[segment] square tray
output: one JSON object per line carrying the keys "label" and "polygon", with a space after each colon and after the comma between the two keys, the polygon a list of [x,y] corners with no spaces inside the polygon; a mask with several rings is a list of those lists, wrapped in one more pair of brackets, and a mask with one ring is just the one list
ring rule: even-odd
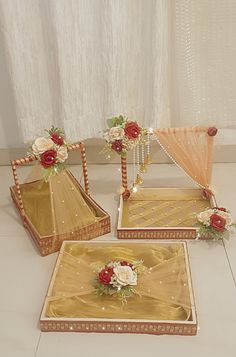
{"label": "square tray", "polygon": [[[126,333],[182,335],[195,335],[197,331],[197,322],[186,242],[168,242],[114,241],[68,242],[64,241],[59,254],[51,280],[40,318],[40,327],[43,332],[89,332],[112,333]],[[143,258],[143,264],[148,268],[147,279],[142,280],[149,285],[148,289],[141,283],[137,285],[137,289],[143,289],[143,295],[135,295],[129,298],[126,304],[122,304],[117,298],[109,296],[99,296],[93,289],[92,280],[86,280],[85,274],[80,275],[82,271],[86,272],[87,266],[91,271],[92,276],[96,277],[98,271],[94,267],[103,266],[111,260],[129,260],[128,258],[138,260]]]}

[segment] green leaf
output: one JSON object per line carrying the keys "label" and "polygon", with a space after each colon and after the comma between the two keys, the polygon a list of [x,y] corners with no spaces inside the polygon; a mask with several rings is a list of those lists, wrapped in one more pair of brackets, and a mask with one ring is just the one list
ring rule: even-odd
{"label": "green leaf", "polygon": [[63,137],[65,136],[65,133],[63,129],[61,128],[59,128],[52,126],[51,129],[47,130],[44,130],[50,134],[50,135],[55,134],[56,134]]}
{"label": "green leaf", "polygon": [[122,126],[124,124],[125,120],[125,118],[121,115],[118,117],[116,117],[112,118],[112,125],[113,127],[118,126]]}
{"label": "green leaf", "polygon": [[113,123],[113,119],[111,118],[112,119],[107,119],[107,124],[109,128],[112,128],[114,126]]}
{"label": "green leaf", "polygon": [[104,285],[101,283],[96,279],[93,285],[96,289],[96,292],[97,294],[102,296],[103,295],[116,296],[118,300],[119,300],[123,303],[121,304],[127,303],[127,299],[135,294],[138,294],[136,290],[131,286],[125,286],[123,287],[119,290],[111,285]]}

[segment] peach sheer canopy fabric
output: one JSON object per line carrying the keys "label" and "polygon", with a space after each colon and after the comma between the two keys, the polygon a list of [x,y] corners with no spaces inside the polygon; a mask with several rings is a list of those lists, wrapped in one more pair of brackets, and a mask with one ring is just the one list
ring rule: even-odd
{"label": "peach sheer canopy fabric", "polygon": [[214,137],[208,135],[208,127],[185,127],[181,128],[176,128],[154,129],[154,135],[161,146],[172,160],[179,166],[200,186],[205,189],[210,189],[212,169],[213,143]]}

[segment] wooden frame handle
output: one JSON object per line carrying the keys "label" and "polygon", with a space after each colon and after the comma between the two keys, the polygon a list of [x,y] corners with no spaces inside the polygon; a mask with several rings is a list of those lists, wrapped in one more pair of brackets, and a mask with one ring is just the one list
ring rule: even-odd
{"label": "wooden frame handle", "polygon": [[86,152],[85,148],[85,144],[82,142],[81,142],[77,144],[73,144],[69,149],[69,151],[73,150],[80,149],[81,153],[81,158],[83,173],[84,181],[84,185],[85,193],[89,195],[90,195],[89,190],[88,174],[87,165]]}
{"label": "wooden frame handle", "polygon": [[[20,159],[12,160],[11,163],[13,174],[15,184],[21,212],[22,216],[25,216],[25,212],[23,204],[22,197],[20,189],[20,185],[19,178],[17,172],[17,166],[23,165],[37,160],[37,158],[33,155],[31,156],[27,156]],[[81,158],[83,173],[84,183],[84,187],[85,191],[89,196],[89,187],[88,178],[87,163],[86,156],[85,145],[82,141],[78,143],[72,144],[68,149],[68,151],[71,151],[80,150],[81,154]]]}
{"label": "wooden frame handle", "polygon": [[126,191],[127,188],[128,189],[127,171],[127,164],[126,157],[121,156],[121,165],[122,181],[122,185]]}

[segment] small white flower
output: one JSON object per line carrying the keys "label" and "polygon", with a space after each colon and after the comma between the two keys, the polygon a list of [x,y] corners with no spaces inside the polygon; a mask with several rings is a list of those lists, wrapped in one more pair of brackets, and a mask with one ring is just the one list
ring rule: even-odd
{"label": "small white flower", "polygon": [[136,145],[136,141],[134,140],[127,140],[126,145],[126,149],[129,150],[133,150]]}
{"label": "small white flower", "polygon": [[130,268],[132,267],[126,266],[118,266],[114,268],[114,275],[115,273],[117,283],[122,286],[131,285],[137,285],[137,273]]}
{"label": "small white flower", "polygon": [[120,262],[112,261],[108,263],[107,266],[107,267],[111,267],[112,268],[116,267],[120,265]]}
{"label": "small white flower", "polygon": [[35,140],[33,146],[32,144],[32,149],[35,155],[37,155],[41,154],[46,151],[52,149],[54,147],[54,143],[53,142],[50,138],[40,137]]}
{"label": "small white flower", "polygon": [[214,215],[214,210],[212,209],[210,209],[199,213],[197,217],[199,221],[205,225],[210,225],[210,218],[213,213]]}
{"label": "small white flower", "polygon": [[113,141],[122,139],[124,135],[124,129],[119,127],[112,127],[106,135],[105,133],[105,137],[107,141],[113,142]]}
{"label": "small white flower", "polygon": [[109,132],[110,131],[106,131],[103,136],[105,140],[109,142],[110,141]]}
{"label": "small white flower", "polygon": [[68,152],[66,147],[62,146],[60,146],[57,151],[57,158],[60,163],[63,163],[68,157]]}

